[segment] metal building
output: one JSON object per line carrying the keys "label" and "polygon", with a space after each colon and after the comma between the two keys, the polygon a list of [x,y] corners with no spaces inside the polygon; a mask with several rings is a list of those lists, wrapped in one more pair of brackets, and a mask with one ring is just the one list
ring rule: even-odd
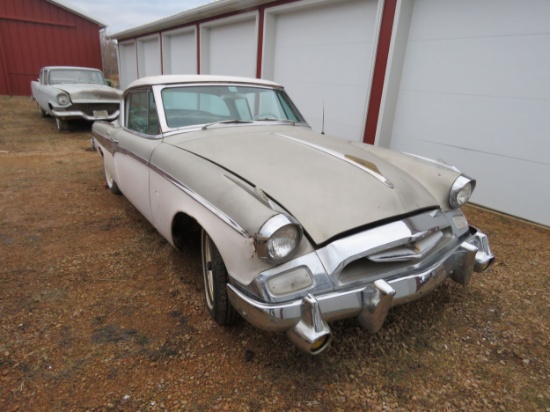
{"label": "metal building", "polygon": [[37,78],[40,68],[49,65],[65,65],[91,67],[101,69],[102,65],[99,32],[105,25],[89,18],[60,1],[46,0],[1,0],[0,5],[0,95],[31,95],[30,82]]}
{"label": "metal building", "polygon": [[323,121],[326,134],[444,160],[476,178],[479,183],[471,201],[487,207],[550,226],[550,88],[550,0],[463,0],[221,0],[111,36],[119,40],[119,71],[122,88],[138,77],[161,74],[192,73],[256,76],[283,84],[312,127],[319,132]]}

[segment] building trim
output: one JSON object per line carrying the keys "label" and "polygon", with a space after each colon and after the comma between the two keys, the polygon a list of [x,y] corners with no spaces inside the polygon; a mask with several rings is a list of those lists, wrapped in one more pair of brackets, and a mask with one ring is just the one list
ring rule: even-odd
{"label": "building trim", "polygon": [[375,64],[373,73],[367,112],[367,118],[364,130],[363,142],[371,144],[374,144],[375,140],[383,92],[390,47],[392,39],[392,34],[396,8],[397,0],[384,0],[383,10],[378,41]]}

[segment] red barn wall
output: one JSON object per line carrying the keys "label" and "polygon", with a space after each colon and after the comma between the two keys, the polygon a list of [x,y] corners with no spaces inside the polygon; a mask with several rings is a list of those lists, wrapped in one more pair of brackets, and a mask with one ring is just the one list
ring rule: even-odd
{"label": "red barn wall", "polygon": [[99,32],[99,25],[52,3],[42,0],[1,0],[0,5],[0,95],[31,95],[30,82],[37,78],[41,67],[51,65],[65,65],[91,67],[101,69],[102,65]]}

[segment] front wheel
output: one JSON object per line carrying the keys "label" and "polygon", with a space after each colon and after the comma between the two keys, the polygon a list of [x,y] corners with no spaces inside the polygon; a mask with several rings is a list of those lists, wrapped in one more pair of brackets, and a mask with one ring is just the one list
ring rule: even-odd
{"label": "front wheel", "polygon": [[69,128],[68,121],[60,118],[56,117],[56,126],[59,132],[64,132],[69,130]]}
{"label": "front wheel", "polygon": [[228,276],[226,268],[222,258],[216,246],[203,228],[201,236],[201,250],[206,306],[209,313],[216,322],[221,325],[231,325],[236,323],[240,320],[240,316],[232,306],[229,300],[226,287],[228,280]]}
{"label": "front wheel", "polygon": [[37,101],[37,104],[38,110],[40,117],[45,118],[47,115],[46,111],[43,110],[38,103]]}

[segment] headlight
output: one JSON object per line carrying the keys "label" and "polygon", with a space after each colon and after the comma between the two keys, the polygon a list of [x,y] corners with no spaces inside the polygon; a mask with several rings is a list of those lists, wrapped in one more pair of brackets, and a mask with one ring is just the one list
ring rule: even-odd
{"label": "headlight", "polygon": [[282,214],[271,217],[267,222],[265,222],[255,237],[256,250],[260,259],[270,263],[281,263],[289,259],[296,251],[300,243],[302,236],[302,228],[292,217]]}
{"label": "headlight", "polygon": [[455,208],[459,208],[467,203],[476,185],[476,181],[464,175],[461,175],[456,179],[451,188],[449,199],[449,203],[451,207]]}
{"label": "headlight", "polygon": [[57,100],[60,105],[67,105],[70,101],[69,95],[68,95],[65,93],[61,93],[57,95]]}

